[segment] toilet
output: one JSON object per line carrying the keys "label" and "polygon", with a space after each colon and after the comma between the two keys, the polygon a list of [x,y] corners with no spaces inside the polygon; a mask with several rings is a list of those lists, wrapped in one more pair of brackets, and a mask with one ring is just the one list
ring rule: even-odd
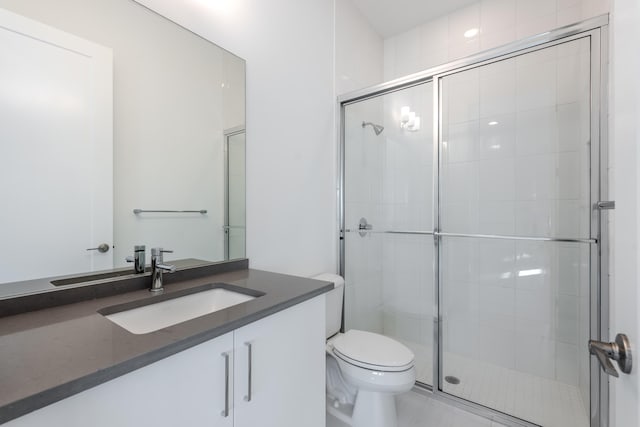
{"label": "toilet", "polygon": [[344,289],[344,279],[336,274],[324,273],[313,278],[334,283],[334,289],[326,294],[327,412],[352,427],[397,427],[395,395],[409,391],[413,387],[416,377],[414,362],[414,355],[406,346],[384,335],[353,329],[340,334]]}

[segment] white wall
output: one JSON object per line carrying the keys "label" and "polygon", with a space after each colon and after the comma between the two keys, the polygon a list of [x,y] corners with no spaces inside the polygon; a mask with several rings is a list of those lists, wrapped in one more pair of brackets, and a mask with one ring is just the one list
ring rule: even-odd
{"label": "white wall", "polygon": [[341,94],[383,82],[383,39],[371,26],[352,0],[337,0],[335,4],[335,58],[336,94]]}
{"label": "white wall", "polygon": [[258,0],[207,2],[200,0],[139,0],[144,4],[184,25],[247,60],[247,253],[253,268],[305,275],[336,270],[336,254],[335,137],[333,61],[333,2],[322,0],[299,1],[291,0],[262,1]]}
{"label": "white wall", "polygon": [[[638,222],[640,195],[639,175],[640,163],[640,133],[638,127],[640,120],[640,85],[637,80],[640,75],[640,59],[638,42],[640,38],[640,3],[636,0],[615,0],[613,4],[611,54],[610,120],[611,184],[613,191],[611,198],[616,200],[616,208],[613,214],[612,271],[610,299],[610,310],[611,316],[610,339],[617,333],[626,333],[631,340],[634,356],[638,354],[640,338],[640,320],[638,313],[640,294],[638,288],[640,281],[640,255],[638,248],[640,233]],[[624,375],[610,381],[611,395],[611,418],[613,427],[640,426],[640,377],[637,364],[630,376]]]}

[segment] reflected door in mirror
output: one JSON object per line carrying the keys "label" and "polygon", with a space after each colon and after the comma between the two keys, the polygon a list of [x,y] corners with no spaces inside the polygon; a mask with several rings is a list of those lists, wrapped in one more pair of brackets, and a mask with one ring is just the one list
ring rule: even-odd
{"label": "reflected door in mirror", "polygon": [[112,251],[87,250],[105,243],[111,247],[113,237],[112,142],[112,51],[104,47],[4,10],[0,10],[0,138],[3,144],[0,159],[0,193],[3,199],[3,207],[0,211],[1,258],[0,283],[113,267]]}

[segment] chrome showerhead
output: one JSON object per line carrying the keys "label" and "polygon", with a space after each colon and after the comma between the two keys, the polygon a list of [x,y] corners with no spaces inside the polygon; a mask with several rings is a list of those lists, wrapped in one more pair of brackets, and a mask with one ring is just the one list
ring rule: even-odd
{"label": "chrome showerhead", "polygon": [[380,125],[375,124],[371,122],[364,122],[363,120],[362,125],[363,128],[368,125],[371,125],[376,135],[380,135],[384,129],[384,127]]}

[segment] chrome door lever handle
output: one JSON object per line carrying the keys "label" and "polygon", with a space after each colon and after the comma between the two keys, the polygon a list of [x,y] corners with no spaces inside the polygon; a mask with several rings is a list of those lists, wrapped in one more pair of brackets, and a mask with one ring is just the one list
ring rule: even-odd
{"label": "chrome door lever handle", "polygon": [[597,357],[604,372],[615,377],[619,377],[618,373],[611,361],[612,360],[616,361],[619,369],[626,374],[631,373],[632,367],[632,355],[630,345],[628,338],[625,334],[617,334],[614,342],[609,343],[593,340],[589,340],[589,352]]}
{"label": "chrome door lever handle", "polygon": [[590,353],[596,356],[604,372],[609,375],[615,377],[619,377],[619,375],[613,364],[611,362],[609,358],[608,353],[605,349],[599,348],[598,344],[602,344],[606,346],[610,344],[602,343],[597,341],[593,342],[591,340],[589,344],[590,348]]}
{"label": "chrome door lever handle", "polygon": [[103,243],[98,246],[99,247],[93,248],[88,248],[85,250],[90,251],[97,251],[101,253],[105,253],[109,251],[110,248],[108,244],[104,243]]}

